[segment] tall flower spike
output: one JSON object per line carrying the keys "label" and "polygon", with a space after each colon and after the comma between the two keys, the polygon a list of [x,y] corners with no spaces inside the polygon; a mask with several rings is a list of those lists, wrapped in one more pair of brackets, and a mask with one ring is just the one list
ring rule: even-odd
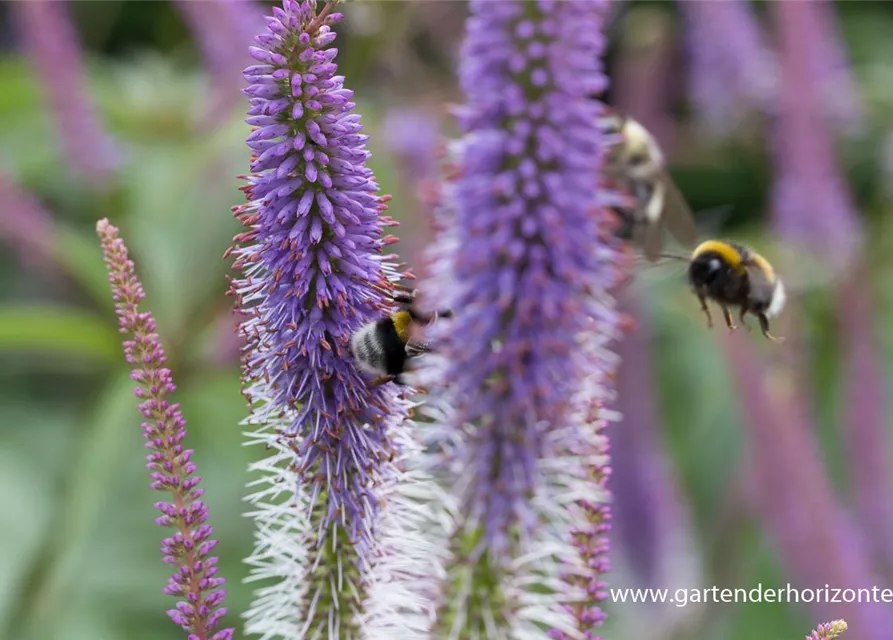
{"label": "tall flower spike", "polygon": [[543,638],[549,628],[578,638],[599,619],[591,606],[598,598],[605,515],[583,501],[604,501],[605,443],[593,421],[593,404],[604,400],[603,370],[617,364],[604,345],[616,336],[617,319],[607,290],[618,280],[616,249],[599,236],[596,206],[598,173],[605,145],[597,126],[600,104],[589,96],[601,93],[607,84],[601,70],[603,15],[607,2],[473,1],[459,71],[467,102],[459,118],[464,137],[451,147],[460,168],[454,184],[448,185],[437,223],[447,225],[436,249],[429,297],[457,311],[455,319],[432,326],[431,339],[438,351],[419,372],[431,392],[423,408],[434,419],[425,436],[433,441],[432,468],[455,493],[455,520],[436,636],[447,638]]}
{"label": "tall flower spike", "polygon": [[249,500],[254,507],[257,545],[248,562],[254,566],[252,578],[265,581],[247,617],[247,631],[268,638],[414,638],[424,634],[430,616],[414,582],[434,573],[428,548],[420,534],[424,481],[404,469],[405,458],[416,452],[407,418],[410,407],[394,384],[374,385],[357,368],[349,350],[349,338],[358,328],[392,310],[391,289],[398,275],[382,249],[394,239],[382,233],[391,220],[381,215],[388,207],[366,162],[369,155],[351,93],[336,72],[333,24],[341,19],[328,3],[286,1],[267,20],[267,29],[250,50],[257,63],[245,70],[251,106],[247,123],[256,128],[246,139],[252,151],[251,174],[244,189],[250,201],[235,211],[247,230],[236,239],[234,268],[242,272],[231,288],[239,309],[248,316],[241,329],[248,342],[244,357],[244,390],[252,406],[250,442],[264,445],[273,454],[252,467],[259,475]]}
{"label": "tall flower spike", "polygon": [[18,31],[39,75],[58,131],[58,135],[70,166],[97,184],[101,184],[113,173],[117,160],[117,154],[112,140],[103,129],[94,106],[90,101],[83,85],[85,73],[76,34],[68,16],[66,2],[38,1],[10,3],[10,9],[18,24]]}
{"label": "tall flower spike", "polygon": [[155,503],[162,515],[155,520],[159,525],[175,529],[174,535],[164,540],[162,546],[164,561],[176,569],[163,592],[183,599],[167,614],[189,634],[189,640],[228,640],[233,637],[234,628],[214,631],[227,609],[220,607],[227,593],[219,588],[226,581],[217,575],[217,558],[210,555],[217,543],[212,537],[213,530],[207,523],[208,511],[201,498],[205,490],[197,488],[201,478],[193,475],[197,467],[191,460],[192,450],[184,449],[182,443],[186,436],[185,422],[178,404],[171,404],[168,399],[175,389],[170,370],[164,367],[166,359],[151,313],[138,310],[145,293],[134,271],[134,266],[116,228],[103,218],[97,225],[121,331],[131,337],[123,343],[126,361],[135,366],[131,376],[139,385],[134,394],[142,400],[138,408],[145,418],[142,425],[146,446],[151,452],[146,458],[153,489],[170,493],[173,501]]}

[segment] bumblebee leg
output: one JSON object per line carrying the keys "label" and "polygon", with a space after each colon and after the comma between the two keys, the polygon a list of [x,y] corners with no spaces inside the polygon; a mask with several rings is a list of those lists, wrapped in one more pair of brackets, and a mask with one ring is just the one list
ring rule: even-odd
{"label": "bumblebee leg", "polygon": [[721,305],[725,321],[731,333],[737,329],[737,325],[734,324],[732,316],[727,306]]}
{"label": "bumblebee leg", "polygon": [[374,379],[368,384],[371,386],[379,386],[385,384],[389,382],[397,382],[397,376],[389,375],[385,375]]}
{"label": "bumblebee leg", "polygon": [[709,309],[706,302],[706,298],[700,294],[696,294],[701,304],[701,308],[705,315],[707,320],[707,327],[712,328],[713,324],[712,317]]}
{"label": "bumblebee leg", "polygon": [[745,315],[747,314],[749,310],[747,306],[742,306],[740,310],[739,317],[740,324],[748,331],[746,332],[751,332],[751,327],[747,323],[745,319]]}
{"label": "bumblebee leg", "polygon": [[758,316],[760,324],[761,329],[764,336],[770,340],[779,344],[785,341],[785,337],[778,337],[772,336],[769,332],[769,322],[767,316],[761,313]]}

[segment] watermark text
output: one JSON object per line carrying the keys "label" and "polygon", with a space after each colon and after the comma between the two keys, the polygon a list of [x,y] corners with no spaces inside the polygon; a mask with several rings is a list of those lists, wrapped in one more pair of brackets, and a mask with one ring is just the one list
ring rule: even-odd
{"label": "watermark text", "polygon": [[651,589],[609,589],[610,600],[615,603],[668,603],[680,607],[701,603],[893,603],[893,589],[875,586],[868,588],[836,588],[826,584],[823,588],[796,588],[789,584],[784,587],[765,587],[759,582],[756,587],[750,589],[740,588],[722,588],[715,586],[707,588]]}

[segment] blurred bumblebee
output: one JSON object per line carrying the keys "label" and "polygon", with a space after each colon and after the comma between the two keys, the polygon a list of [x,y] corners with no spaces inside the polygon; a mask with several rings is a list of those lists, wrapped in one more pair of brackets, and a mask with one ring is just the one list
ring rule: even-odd
{"label": "blurred bumblebee", "polygon": [[620,137],[619,142],[609,148],[604,170],[616,189],[631,200],[629,205],[612,207],[618,222],[614,235],[643,248],[646,256],[652,262],[659,258],[666,227],[682,246],[692,248],[697,240],[697,229],[690,208],[667,172],[663,153],[653,136],[639,123],[630,117],[609,110],[600,122],[605,134]]}
{"label": "blurred bumblebee", "polygon": [[769,319],[778,316],[783,309],[786,301],[785,287],[769,262],[762,256],[748,247],[735,243],[717,240],[707,240],[696,247],[688,260],[688,280],[700,302],[701,307],[707,318],[708,328],[713,326],[711,314],[707,304],[708,299],[717,303],[722,310],[726,324],[731,331],[736,329],[729,307],[738,307],[740,323],[749,331],[750,327],[746,324],[745,317],[748,313],[757,316],[763,336],[775,342],[783,342],[784,338],[772,336],[769,332]]}
{"label": "blurred bumblebee", "polygon": [[351,336],[350,347],[360,369],[377,376],[370,384],[378,385],[393,381],[398,384],[405,385],[402,375],[406,370],[409,359],[431,352],[431,347],[425,343],[411,339],[412,328],[415,323],[429,324],[441,317],[452,317],[452,311],[441,311],[430,315],[422,313],[415,309],[416,292],[396,292],[393,297],[398,306],[397,310],[385,317],[362,326]]}

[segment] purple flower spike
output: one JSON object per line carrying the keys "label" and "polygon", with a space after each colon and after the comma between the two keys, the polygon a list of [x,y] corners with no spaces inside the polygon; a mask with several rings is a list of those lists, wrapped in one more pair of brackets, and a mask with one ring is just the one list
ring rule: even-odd
{"label": "purple flower spike", "polygon": [[833,4],[825,0],[817,0],[814,9],[814,22],[803,24],[802,37],[811,40],[810,51],[811,65],[815,80],[822,92],[820,97],[824,108],[824,113],[832,125],[848,134],[860,133],[864,125],[864,113],[857,86],[851,72],[851,67],[839,28]]}
{"label": "purple flower spike", "polygon": [[139,385],[134,394],[142,400],[138,408],[146,419],[141,426],[150,454],[146,457],[153,489],[170,493],[173,502],[159,502],[155,505],[162,515],[155,521],[174,530],[174,534],[162,542],[163,560],[176,569],[163,592],[183,599],[167,614],[195,640],[229,640],[235,631],[231,628],[215,631],[218,622],[227,612],[221,606],[226,592],[219,589],[226,581],[217,575],[217,558],[209,555],[216,543],[211,537],[212,529],[207,525],[208,509],[200,499],[203,490],[197,488],[200,479],[194,475],[196,465],[191,462],[192,451],[182,446],[186,435],[185,422],[178,404],[171,404],[168,399],[175,389],[170,370],[163,366],[166,360],[151,313],[138,310],[145,293],[134,271],[134,266],[116,228],[103,218],[97,225],[121,331],[131,338],[124,342],[125,359],[135,367],[130,377]]}
{"label": "purple flower spike", "polygon": [[861,239],[861,235],[853,205],[837,167],[829,123],[823,113],[819,85],[813,76],[814,53],[817,43],[815,36],[821,4],[812,2],[772,2],[781,42],[781,100],[776,139],[777,182],[774,187],[774,221],[779,234],[790,241],[800,241],[819,255],[834,256],[844,264],[853,257]]}
{"label": "purple flower spike", "polygon": [[775,54],[767,45],[759,24],[747,3],[740,0],[684,2],[680,5],[687,23],[687,37],[691,54],[690,89],[693,101],[704,120],[715,132],[727,132],[737,124],[747,108],[769,111],[774,104],[778,89]]}
{"label": "purple flower spike", "polygon": [[112,140],[102,128],[93,104],[89,101],[82,83],[85,76],[79,45],[63,1],[25,1],[10,3],[10,9],[18,23],[18,32],[41,80],[69,165],[97,184],[101,184],[112,175],[118,159]]}
{"label": "purple flower spike", "polygon": [[436,637],[543,637],[545,627],[577,637],[597,623],[598,584],[607,514],[594,504],[604,500],[605,444],[591,406],[605,395],[605,372],[616,364],[604,345],[617,335],[617,319],[608,290],[618,281],[619,253],[599,232],[598,179],[605,144],[596,125],[602,105],[592,97],[607,86],[600,60],[604,44],[602,31],[607,2],[489,1],[473,1],[460,66],[461,85],[468,100],[459,117],[464,138],[450,146],[459,170],[453,183],[446,185],[437,223],[446,226],[436,248],[429,298],[457,312],[455,319],[433,325],[430,332],[437,351],[418,372],[431,392],[424,408],[434,419],[429,436],[439,444],[430,462],[458,497],[446,579]]}
{"label": "purple flower spike", "polygon": [[833,640],[841,636],[848,628],[847,623],[843,620],[836,620],[828,623],[821,624],[806,637],[805,640]]}
{"label": "purple flower spike", "polygon": [[868,541],[872,544],[879,559],[889,567],[893,567],[893,508],[889,500],[889,488],[893,479],[887,462],[886,403],[885,375],[879,354],[877,334],[871,300],[864,284],[865,268],[857,270],[838,286],[838,321],[846,366],[844,401],[844,420],[841,426],[845,433],[852,477],[851,484],[857,514]]}
{"label": "purple flower spike", "polygon": [[252,467],[260,473],[250,498],[257,529],[252,578],[265,581],[247,617],[247,631],[268,638],[344,638],[410,638],[423,637],[428,624],[427,602],[419,595],[417,580],[434,573],[425,540],[415,534],[421,523],[418,501],[425,483],[405,469],[405,457],[415,452],[404,393],[392,383],[374,385],[358,367],[348,347],[353,332],[391,311],[393,282],[400,278],[382,250],[393,238],[384,235],[386,202],[366,161],[369,156],[351,92],[337,73],[334,25],[342,16],[330,12],[334,4],[286,0],[267,20],[267,27],[250,51],[256,63],[245,69],[250,107],[247,122],[255,128],[246,140],[253,157],[245,191],[249,202],[235,211],[247,230],[234,239],[235,269],[242,273],[231,288],[239,309],[248,316],[241,330],[247,341],[244,358],[244,391],[251,404],[251,443],[263,444],[273,454]]}

